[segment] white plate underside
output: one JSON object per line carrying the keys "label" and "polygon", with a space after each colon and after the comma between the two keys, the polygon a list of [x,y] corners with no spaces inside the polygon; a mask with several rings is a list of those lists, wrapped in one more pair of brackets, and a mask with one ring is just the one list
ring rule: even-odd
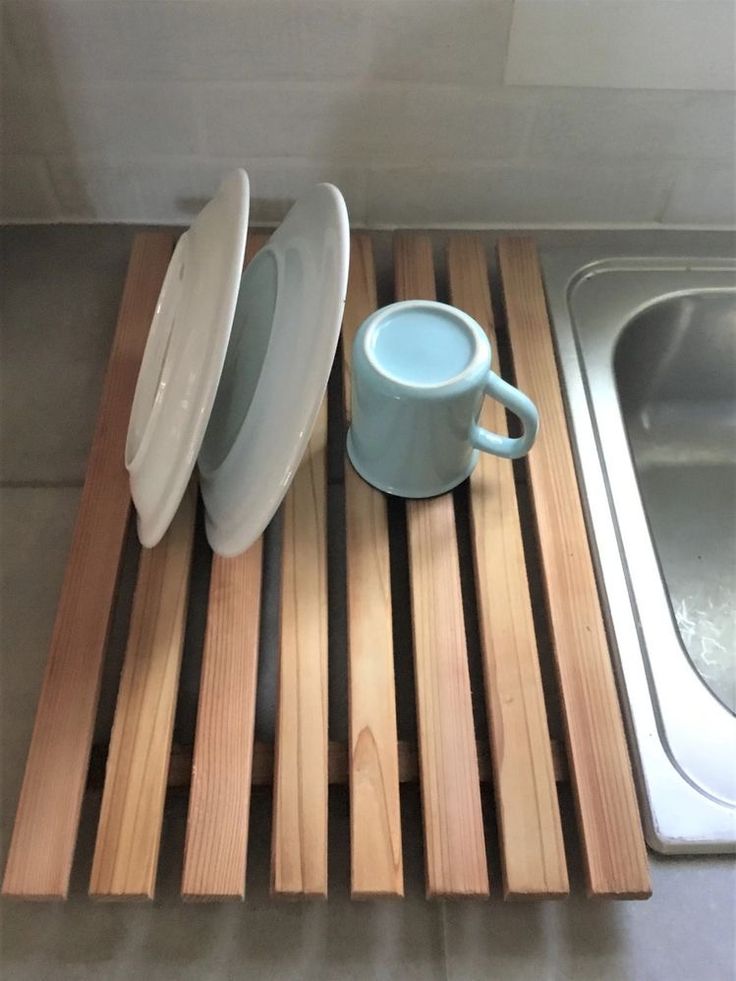
{"label": "white plate underside", "polygon": [[248,176],[241,169],[226,177],[217,193],[178,242],[159,297],[136,386],[126,448],[126,465],[130,473],[131,493],[138,515],[138,532],[141,543],[148,548],[158,543],[171,523],[191,477],[211,413],[225,357],[240,286],[247,231],[249,206]]}

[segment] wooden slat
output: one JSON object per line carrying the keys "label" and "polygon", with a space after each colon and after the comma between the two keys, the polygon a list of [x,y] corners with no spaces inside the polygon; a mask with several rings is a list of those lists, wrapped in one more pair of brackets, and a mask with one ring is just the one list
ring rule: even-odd
{"label": "wooden slat", "polygon": [[[489,887],[469,677],[454,511],[451,493],[430,500],[408,501],[407,510],[417,706],[425,843],[427,895],[431,896],[488,895]],[[431,246],[427,236],[398,236],[394,243],[396,299],[435,299],[435,285]]]}
{"label": "wooden slat", "polygon": [[[193,747],[174,743],[171,750],[167,785],[170,790],[180,790],[189,788],[192,775]],[[252,755],[251,786],[271,786],[273,782],[274,747],[271,743],[255,742]],[[328,776],[330,784],[341,785],[348,783],[348,747],[345,743],[330,741],[328,748]],[[398,775],[400,783],[409,783],[418,780],[418,763],[416,745],[403,741],[398,741]],[[106,746],[93,747],[88,784],[88,789],[99,792],[103,783],[106,753]],[[567,780],[567,769],[564,749],[557,741],[551,740],[551,747],[555,777],[558,782]],[[477,744],[479,774],[482,782],[491,780],[491,761],[487,744],[483,741]]]}
{"label": "wooden slat", "polygon": [[192,482],[166,535],[156,547],[141,552],[128,639],[114,719],[90,883],[90,894],[98,898],[112,899],[153,898],[186,615],[191,555],[196,508],[196,485]]}
{"label": "wooden slat", "polygon": [[182,887],[182,895],[188,899],[244,898],[254,728],[260,611],[262,543],[260,538],[249,550],[234,558],[213,557],[192,773]]}
{"label": "wooden slat", "polygon": [[596,896],[644,898],[651,894],[648,866],[628,753],[571,450],[536,248],[532,240],[507,238],[500,241],[499,256],[517,384],[535,400],[540,412],[541,426],[539,438],[528,459],[547,605],[555,650],[568,742],[568,749],[580,823],[589,893]]}
{"label": "wooden slat", "polygon": [[[260,539],[246,552],[230,560],[214,555],[212,560],[206,634],[204,643],[181,894],[189,900],[244,898],[249,818],[252,756],[253,751],[261,593],[262,543]],[[257,234],[248,237],[245,260],[249,262],[266,241],[266,236]]]}
{"label": "wooden slat", "polygon": [[[350,746],[351,840],[351,891],[354,898],[388,895],[403,896],[403,871],[400,810],[388,527],[385,497],[357,476],[346,456],[345,472]],[[351,382],[350,357],[355,333],[364,319],[376,309],[376,284],[371,242],[367,235],[352,236],[350,272],[342,335],[345,412],[350,417]]]}
{"label": "wooden slat", "polygon": [[[504,890],[506,897],[549,897],[567,894],[569,888],[552,757],[532,613],[512,466],[510,462],[483,452],[471,477],[470,506],[477,597],[497,815],[501,844]],[[471,315],[486,331],[496,358],[497,351],[484,247],[477,236],[452,236],[447,249],[451,302]],[[496,433],[507,434],[505,409],[497,402],[486,398],[479,422]]]}
{"label": "wooden slat", "polygon": [[135,238],[87,468],[86,477],[61,593],[3,883],[3,894],[26,898],[66,898],[97,706],[102,663],[130,506],[128,477],[124,465],[124,447],[136,378],[156,300],[173,247],[172,235],[145,233]]}
{"label": "wooden slat", "polygon": [[327,891],[328,715],[327,670],[328,645],[326,543],[326,460],[327,406],[325,398],[306,453],[285,500],[282,571],[281,638],[279,674],[278,719],[276,736],[272,849],[272,893],[281,895],[326,897]]}

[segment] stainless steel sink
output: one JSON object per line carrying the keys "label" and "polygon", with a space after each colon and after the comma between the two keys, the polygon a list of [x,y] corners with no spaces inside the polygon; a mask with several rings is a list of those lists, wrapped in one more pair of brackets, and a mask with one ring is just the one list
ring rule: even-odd
{"label": "stainless steel sink", "polygon": [[732,712],[736,713],[736,304],[731,294],[699,292],[659,300],[636,316],[622,332],[614,356],[615,377],[642,501],[680,637],[694,667],[708,687]]}
{"label": "stainless steel sink", "polygon": [[545,281],[581,481],[598,564],[650,845],[665,852],[736,851],[736,262],[735,258],[618,257],[561,250],[543,257]]}

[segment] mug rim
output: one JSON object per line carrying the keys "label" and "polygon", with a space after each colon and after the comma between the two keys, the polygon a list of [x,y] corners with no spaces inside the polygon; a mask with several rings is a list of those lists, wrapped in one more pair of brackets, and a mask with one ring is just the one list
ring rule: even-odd
{"label": "mug rim", "polygon": [[[395,302],[377,310],[366,319],[362,331],[362,348],[366,359],[374,373],[385,381],[406,391],[429,395],[464,389],[467,385],[476,384],[479,378],[491,368],[492,352],[489,340],[483,328],[465,312],[451,305],[438,301],[417,299]],[[473,352],[469,361],[459,372],[438,382],[411,381],[391,373],[374,355],[373,346],[370,342],[372,335],[384,321],[399,311],[417,310],[424,309],[438,312],[460,324],[472,338]]]}

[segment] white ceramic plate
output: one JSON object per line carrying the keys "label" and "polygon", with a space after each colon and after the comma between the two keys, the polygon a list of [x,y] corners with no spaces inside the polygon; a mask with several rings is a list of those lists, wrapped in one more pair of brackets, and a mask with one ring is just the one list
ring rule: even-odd
{"label": "white ceramic plate", "polygon": [[200,449],[215,398],[234,317],[242,273],[249,213],[249,183],[246,173],[241,169],[229,175],[186,233],[178,241],[159,296],[141,366],[134,397],[126,445],[125,462],[130,474],[131,494],[138,513],[138,531],[141,544],[150,548],[160,540],[173,518],[187,486]]}
{"label": "white ceramic plate", "polygon": [[253,259],[244,273],[235,320],[219,390],[199,457],[202,490],[206,511],[207,536],[214,551],[229,557],[245,550],[261,535],[286,493],[306,447],[326,387],[338,339],[346,293],[349,257],[349,228],[347,210],[340,192],[330,184],[319,184],[300,198],[267,244]]}

